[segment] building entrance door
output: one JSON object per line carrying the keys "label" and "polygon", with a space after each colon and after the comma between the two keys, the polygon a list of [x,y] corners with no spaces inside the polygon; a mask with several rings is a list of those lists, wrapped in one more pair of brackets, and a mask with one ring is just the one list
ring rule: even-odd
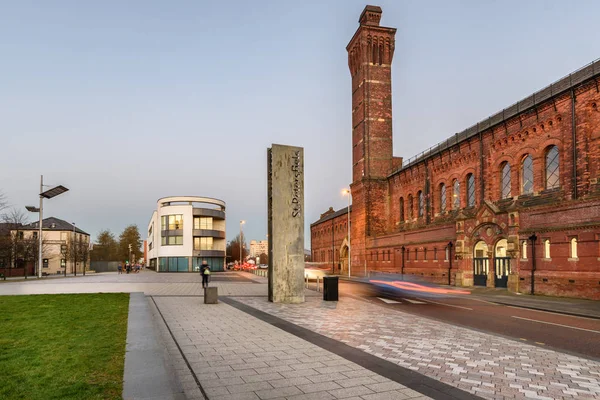
{"label": "building entrance door", "polygon": [[486,242],[481,241],[476,244],[474,249],[473,266],[473,284],[476,286],[487,286],[487,279],[489,271],[489,259],[487,256],[488,248]]}
{"label": "building entrance door", "polygon": [[506,252],[508,244],[507,239],[502,239],[496,244],[495,251],[495,287],[507,288],[508,276],[510,272],[510,257],[508,257]]}

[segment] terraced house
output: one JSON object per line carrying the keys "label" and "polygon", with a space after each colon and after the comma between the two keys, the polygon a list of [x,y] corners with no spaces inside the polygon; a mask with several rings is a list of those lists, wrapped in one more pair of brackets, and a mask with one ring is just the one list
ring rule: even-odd
{"label": "terraced house", "polygon": [[[352,86],[352,149],[351,268],[357,274],[369,270],[398,272],[417,275],[435,282],[461,286],[506,287],[509,291],[600,299],[600,64],[600,60],[591,63],[423,152],[407,160],[392,154],[392,117],[391,66],[394,53],[395,29],[380,26],[381,11],[379,7],[367,6],[360,17],[360,25],[347,47]],[[347,212],[345,208],[338,211],[330,210],[311,226],[313,261],[327,263],[347,274],[348,264]]]}

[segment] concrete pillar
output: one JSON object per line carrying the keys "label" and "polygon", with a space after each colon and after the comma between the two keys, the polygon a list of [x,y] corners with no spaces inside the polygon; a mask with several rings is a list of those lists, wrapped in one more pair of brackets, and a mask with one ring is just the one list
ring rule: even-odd
{"label": "concrete pillar", "polygon": [[268,187],[268,206],[269,262],[268,275],[269,301],[285,303],[299,303],[304,302],[304,287],[303,283],[304,269],[304,169],[303,148],[273,144],[267,153]]}

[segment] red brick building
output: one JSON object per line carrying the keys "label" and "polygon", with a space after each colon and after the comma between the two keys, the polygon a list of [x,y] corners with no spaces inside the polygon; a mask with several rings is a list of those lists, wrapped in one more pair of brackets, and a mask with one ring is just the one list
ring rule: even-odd
{"label": "red brick building", "polygon": [[[395,29],[380,26],[381,11],[379,7],[367,6],[359,18],[360,25],[347,47],[352,84],[352,157],[351,266],[353,275],[369,270],[400,272],[417,275],[435,282],[463,286],[505,287],[516,292],[582,297],[600,299],[600,82],[600,60],[590,64],[407,161],[392,155],[391,65],[394,53]],[[336,212],[330,210],[311,226],[313,261],[329,263],[347,273],[347,212],[345,208]]]}

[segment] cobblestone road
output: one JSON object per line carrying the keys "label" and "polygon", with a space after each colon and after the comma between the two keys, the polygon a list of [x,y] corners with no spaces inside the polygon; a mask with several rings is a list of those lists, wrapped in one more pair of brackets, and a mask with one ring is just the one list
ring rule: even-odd
{"label": "cobblestone road", "polygon": [[317,298],[308,298],[306,304],[296,305],[271,304],[263,298],[241,297],[237,300],[255,308],[365,351],[443,382],[489,399],[529,398],[534,399],[600,399],[600,363],[550,350],[528,345],[517,341],[439,322],[351,298],[345,297],[338,302],[325,302]]}

